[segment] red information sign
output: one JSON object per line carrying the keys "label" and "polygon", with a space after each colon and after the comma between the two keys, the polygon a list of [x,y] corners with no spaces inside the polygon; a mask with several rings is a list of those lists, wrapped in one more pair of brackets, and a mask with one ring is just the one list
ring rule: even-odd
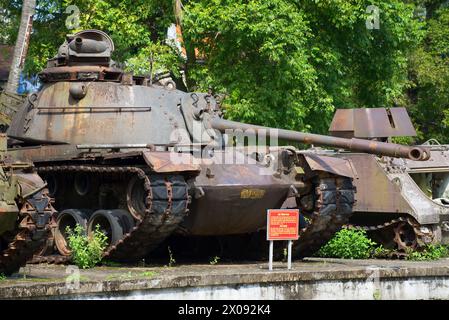
{"label": "red information sign", "polygon": [[269,209],[267,215],[267,240],[297,240],[299,237],[298,233],[299,227],[299,209]]}

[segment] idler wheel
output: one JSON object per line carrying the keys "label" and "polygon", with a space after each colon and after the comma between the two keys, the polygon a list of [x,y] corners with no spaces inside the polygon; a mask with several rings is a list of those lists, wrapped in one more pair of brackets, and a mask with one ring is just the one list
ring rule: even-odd
{"label": "idler wheel", "polygon": [[417,241],[415,233],[412,227],[408,224],[404,222],[400,222],[394,229],[395,237],[394,235],[394,240],[396,243],[398,247],[398,249],[406,251],[408,249],[415,249],[417,246]]}
{"label": "idler wheel", "polygon": [[88,218],[88,213],[80,210],[74,209],[66,209],[60,213],[57,219],[56,224],[57,224],[54,236],[55,243],[58,250],[61,255],[68,256],[72,253],[68,246],[67,239],[68,235],[66,229],[68,227],[73,230],[77,224],[81,226],[85,230],[86,230]]}
{"label": "idler wheel", "polygon": [[130,181],[128,185],[127,192],[127,203],[128,209],[131,214],[135,219],[139,220],[143,215],[146,209],[147,205],[146,200],[147,192],[144,188],[144,181],[137,177],[133,177]]}
{"label": "idler wheel", "polygon": [[131,216],[126,211],[122,210],[97,210],[91,217],[88,223],[87,232],[90,237],[98,224],[99,226],[99,230],[103,232],[107,236],[107,240],[108,246],[115,245],[119,240],[123,238],[125,234],[130,232],[134,226],[134,222]]}
{"label": "idler wheel", "polygon": [[90,190],[91,182],[90,178],[88,174],[83,172],[80,172],[75,175],[74,182],[74,187],[77,194],[81,196],[85,196]]}

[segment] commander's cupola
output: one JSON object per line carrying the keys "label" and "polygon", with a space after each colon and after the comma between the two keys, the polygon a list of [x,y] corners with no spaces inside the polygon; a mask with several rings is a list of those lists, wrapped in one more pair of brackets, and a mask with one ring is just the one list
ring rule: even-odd
{"label": "commander's cupola", "polygon": [[123,75],[123,71],[115,67],[115,63],[111,58],[114,48],[114,44],[111,38],[105,33],[99,30],[85,30],[72,35],[68,35],[65,41],[60,47],[56,56],[48,61],[47,66],[39,75],[42,82],[73,81],[107,81],[120,82]]}

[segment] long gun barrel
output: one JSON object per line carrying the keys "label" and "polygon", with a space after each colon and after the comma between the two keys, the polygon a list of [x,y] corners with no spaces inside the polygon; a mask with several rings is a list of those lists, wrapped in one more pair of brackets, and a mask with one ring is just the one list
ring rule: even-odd
{"label": "long gun barrel", "polygon": [[357,152],[361,152],[378,155],[402,158],[406,158],[411,160],[420,161],[428,160],[430,157],[430,153],[426,148],[413,146],[407,146],[398,144],[381,142],[354,138],[348,139],[323,135],[306,133],[289,130],[272,128],[247,124],[218,118],[213,118],[210,123],[212,128],[216,129],[223,133],[227,130],[252,130],[258,132],[263,130],[267,135],[276,134],[279,139],[323,146],[339,148],[345,149]]}

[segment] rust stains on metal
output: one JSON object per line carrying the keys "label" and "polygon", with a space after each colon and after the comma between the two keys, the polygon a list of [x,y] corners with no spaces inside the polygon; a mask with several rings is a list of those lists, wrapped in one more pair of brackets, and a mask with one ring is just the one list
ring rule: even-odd
{"label": "rust stains on metal", "polygon": [[[411,211],[409,204],[402,197],[400,188],[395,184],[385,175],[384,170],[377,162],[374,156],[360,154],[350,154],[345,157],[349,158],[357,171],[358,179],[353,180],[357,190],[354,211],[359,212],[395,213],[399,212],[404,213]],[[372,187],[376,188],[374,193]]]}
{"label": "rust stains on metal", "polygon": [[351,166],[347,160],[333,157],[325,156],[309,153],[303,153],[304,157],[310,167],[313,171],[317,170],[318,171],[330,172],[339,175],[352,178],[354,177],[354,172]]}
{"label": "rust stains on metal", "polygon": [[146,162],[154,171],[159,173],[174,172],[187,172],[185,171],[198,172],[202,170],[199,165],[194,163],[194,159],[190,154],[184,153],[175,154],[168,152],[159,152],[143,151],[142,153],[144,158]]}
{"label": "rust stains on metal", "polygon": [[389,109],[381,108],[338,109],[335,114],[329,129],[330,135],[346,138],[380,138],[404,136],[416,136],[416,132],[409,117],[405,108],[398,107]]}

